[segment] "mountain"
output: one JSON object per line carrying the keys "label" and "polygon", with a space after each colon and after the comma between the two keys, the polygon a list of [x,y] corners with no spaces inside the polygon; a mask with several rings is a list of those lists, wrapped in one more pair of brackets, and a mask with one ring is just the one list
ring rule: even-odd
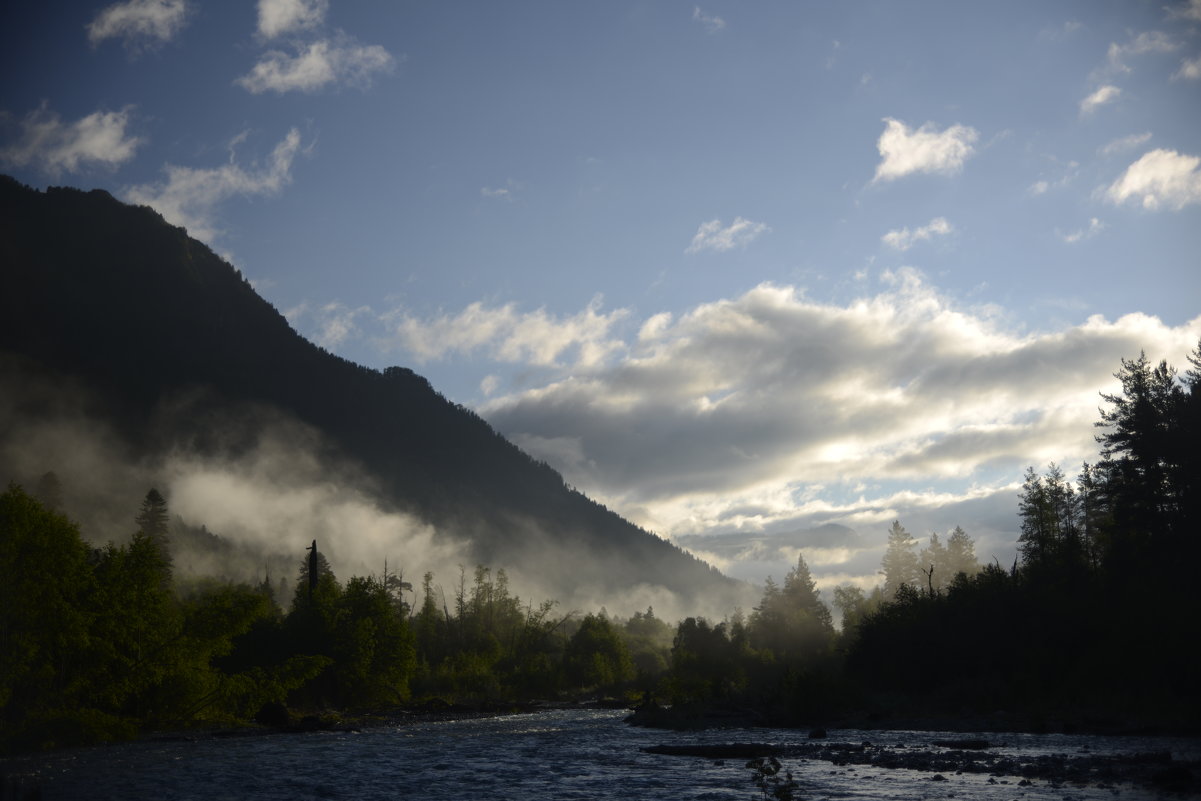
{"label": "mountain", "polygon": [[[637,527],[564,484],[561,475],[508,442],[477,415],[439,395],[424,378],[401,366],[378,371],[346,361],[305,340],[233,267],[149,208],[123,204],[105,192],[53,187],[42,193],[0,176],[0,253],[4,290],[0,297],[0,351],[9,354],[8,382],[59,387],[25,403],[9,403],[8,420],[0,419],[0,437],[13,436],[28,416],[48,418],[69,404],[112,432],[122,459],[150,460],[177,451],[235,456],[253,445],[257,425],[230,425],[225,422],[250,412],[294,420],[319,431],[326,454],[359,465],[366,485],[383,507],[407,513],[435,526],[439,534],[470,542],[471,560],[535,576],[545,590],[566,601],[583,586],[614,596],[639,587],[667,590],[686,602],[733,600],[743,588],[672,544]],[[14,479],[15,466],[0,463],[0,480]],[[355,532],[330,532],[329,537],[353,537]]]}

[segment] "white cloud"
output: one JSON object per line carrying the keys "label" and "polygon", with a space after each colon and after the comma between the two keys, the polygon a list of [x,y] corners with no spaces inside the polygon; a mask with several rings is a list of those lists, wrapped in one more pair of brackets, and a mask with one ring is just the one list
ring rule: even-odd
{"label": "white cloud", "polygon": [[27,114],[20,122],[21,138],[12,145],[0,150],[0,161],[20,167],[35,165],[48,174],[57,175],[63,172],[75,172],[92,165],[112,170],[133,158],[137,149],[146,140],[125,133],[130,121],[131,106],[117,112],[95,112],[72,123],[66,123],[44,103],[39,108]]}
{"label": "white cloud", "polygon": [[521,183],[510,178],[503,187],[482,187],[480,191],[481,197],[501,200],[512,202],[515,196],[516,192],[524,187]]}
{"label": "white cloud", "polygon": [[328,9],[328,0],[259,0],[258,9],[258,31],[261,36],[267,39],[301,30],[316,28],[322,24]]}
{"label": "white cloud", "polygon": [[394,67],[394,58],[380,45],[361,45],[344,34],[333,40],[320,40],[307,45],[295,56],[276,50],[267,52],[248,74],[234,81],[255,95],[269,91],[281,93],[292,91],[314,92],[332,83],[366,86],[374,73],[389,72]]}
{"label": "white cloud", "polygon": [[165,182],[130,187],[124,195],[128,201],[153,207],[171,223],[185,227],[193,237],[210,242],[218,235],[214,220],[219,204],[233,197],[276,194],[291,181],[291,166],[300,146],[300,133],[293,128],[275,147],[265,165],[248,170],[232,162],[215,168],[199,169],[168,164],[164,169],[167,177]]}
{"label": "white cloud", "polygon": [[692,17],[693,20],[700,23],[710,33],[717,33],[726,27],[726,22],[719,16],[709,14],[701,9],[699,6],[695,6]]}
{"label": "white cloud", "polygon": [[974,152],[972,145],[980,134],[973,128],[957,124],[940,132],[929,122],[915,131],[896,119],[885,118],[886,127],[878,141],[878,149],[883,159],[877,167],[873,182],[891,180],[915,173],[935,173],[954,174],[962,168],[963,164]]}
{"label": "white cloud", "polygon": [[1074,244],[1083,240],[1092,238],[1106,228],[1105,224],[1093,216],[1090,220],[1087,228],[1064,234],[1056,231],[1061,240],[1068,244]]}
{"label": "white cloud", "polygon": [[[1036,334],[1007,330],[994,310],[957,307],[912,272],[885,273],[886,283],[878,293],[841,305],[810,301],[794,287],[764,284],[740,296],[702,305],[676,317],[655,314],[607,359],[546,384],[490,400],[480,410],[493,425],[563,471],[566,480],[642,524],[668,535],[732,530],[771,530],[803,519],[856,525],[897,515],[899,503],[929,511],[1000,492],[1012,518],[1013,496],[1002,491],[1028,465],[1055,461],[1069,465],[1095,457],[1098,391],[1112,389],[1119,358],[1146,352],[1180,365],[1201,334],[1201,317],[1176,329],[1139,313],[1112,322],[1096,316],[1077,326]],[[566,442],[571,445],[571,461],[560,463]],[[902,486],[920,488],[901,498]]]}
{"label": "white cloud", "polygon": [[1090,114],[1101,106],[1114,101],[1120,96],[1121,91],[1118,87],[1110,85],[1106,85],[1099,88],[1080,102],[1080,113],[1084,115]]}
{"label": "white cloud", "polygon": [[1113,73],[1127,73],[1132,70],[1126,63],[1127,57],[1153,53],[1163,53],[1172,52],[1180,46],[1164,33],[1157,31],[1149,31],[1138,34],[1126,44],[1110,43],[1107,54],[1107,63],[1109,71]]}
{"label": "white cloud", "polygon": [[362,317],[374,318],[372,310],[366,306],[351,308],[339,301],[333,301],[311,310],[307,302],[287,311],[284,315],[295,329],[303,326],[311,332],[308,336],[317,344],[333,352],[343,343],[350,339],[357,338],[363,334],[357,320]]}
{"label": "white cloud", "polygon": [[1135,134],[1114,140],[1099,148],[1098,153],[1103,156],[1111,156],[1117,153],[1137,147],[1146,143],[1152,138],[1152,133],[1148,131],[1141,134]]}
{"label": "white cloud", "polygon": [[622,345],[610,337],[610,329],[629,313],[622,308],[604,314],[599,295],[583,310],[572,316],[559,317],[549,314],[544,309],[520,314],[513,303],[498,307],[489,307],[479,302],[473,303],[457,314],[443,314],[431,319],[420,319],[404,310],[390,312],[381,317],[389,332],[385,345],[405,350],[421,363],[445,358],[454,354],[466,355],[482,351],[495,360],[545,367],[561,366],[571,354],[571,364],[584,367],[598,365]]}
{"label": "white cloud", "polygon": [[1194,80],[1201,80],[1201,55],[1194,58],[1182,60],[1180,69],[1173,75],[1173,79]]}
{"label": "white cloud", "polygon": [[146,45],[162,44],[171,40],[186,24],[189,10],[185,0],[127,0],[127,2],[113,4],[103,9],[87,27],[88,37],[93,46],[107,39],[118,37],[123,39],[126,47],[135,48]]}
{"label": "white cloud", "polygon": [[1167,7],[1169,18],[1178,18],[1201,22],[1201,0],[1185,0],[1187,1],[1174,7]]}
{"label": "white cloud", "polygon": [[882,241],[897,250],[906,251],[914,244],[920,241],[926,241],[931,239],[935,236],[943,236],[952,232],[953,227],[944,217],[939,217],[932,220],[925,226],[920,227],[912,231],[907,227],[889,231],[882,237]]}
{"label": "white cloud", "polygon": [[1156,210],[1162,206],[1178,210],[1187,205],[1201,202],[1201,158],[1179,153],[1173,150],[1157,149],[1147,153],[1128,167],[1121,177],[1107,189],[1106,196],[1117,205],[1132,199],[1139,201],[1147,210]]}
{"label": "white cloud", "polygon": [[702,223],[685,252],[696,253],[705,250],[713,250],[721,252],[748,245],[762,234],[771,230],[766,224],[754,222],[741,217],[737,217],[730,225],[723,228],[721,221],[717,219]]}

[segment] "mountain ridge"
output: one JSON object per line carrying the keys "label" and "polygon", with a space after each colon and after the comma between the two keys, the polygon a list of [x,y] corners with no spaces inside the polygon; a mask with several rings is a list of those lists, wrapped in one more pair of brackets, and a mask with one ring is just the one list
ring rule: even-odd
{"label": "mountain ridge", "polygon": [[[0,349],[82,383],[98,398],[90,412],[112,427],[133,452],[144,455],[182,447],[200,450],[219,447],[205,422],[225,410],[252,403],[282,410],[325,434],[336,449],[364,466],[385,503],[441,527],[454,527],[472,541],[475,560],[511,569],[523,560],[558,555],[565,572],[549,584],[567,593],[584,584],[615,592],[637,585],[660,586],[689,600],[740,595],[740,585],[666,540],[640,529],[564,484],[561,476],[502,437],[474,412],[444,398],[423,378],[404,366],[375,371],[337,356],[301,337],[237,270],[149,208],[125,205],[104,191],[52,187],[41,193],[5,176],[0,181],[0,252],[7,289],[0,303]],[[188,396],[187,410],[163,417],[164,404]]]}

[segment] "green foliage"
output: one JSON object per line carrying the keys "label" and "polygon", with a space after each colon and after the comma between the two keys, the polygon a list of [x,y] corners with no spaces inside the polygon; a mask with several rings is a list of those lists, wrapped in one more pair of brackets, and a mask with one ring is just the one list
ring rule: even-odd
{"label": "green foliage", "polygon": [[82,674],[92,638],[89,631],[94,617],[86,604],[93,591],[93,579],[87,563],[87,550],[75,525],[61,515],[49,511],[16,485],[10,485],[0,498],[0,589],[0,709],[5,736],[31,719],[54,716],[56,710],[80,695]]}
{"label": "green foliage", "polygon": [[606,618],[588,614],[568,642],[564,654],[564,673],[570,685],[574,687],[608,689],[618,687],[634,677],[634,669],[625,644],[615,627]]}

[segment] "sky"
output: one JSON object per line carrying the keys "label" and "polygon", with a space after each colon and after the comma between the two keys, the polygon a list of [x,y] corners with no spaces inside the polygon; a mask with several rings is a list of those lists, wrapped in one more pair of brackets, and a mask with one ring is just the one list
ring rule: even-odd
{"label": "sky", "polygon": [[742,579],[780,578],[801,552],[821,585],[874,585],[889,524],[897,518],[920,540],[962,525],[983,561],[1011,562],[1018,530],[1017,493],[1025,467],[1061,463],[1069,474],[1097,456],[1093,424],[1122,359],[1145,353],[1181,368],[1201,336],[1201,0],[1045,2],[509,2],[370,3],[322,0],[66,2],[11,0],[0,7],[0,170],[30,185],[102,188],[121,199],[150,206],[234,264],[304,337],[368,367],[409,366],[600,502]]}

